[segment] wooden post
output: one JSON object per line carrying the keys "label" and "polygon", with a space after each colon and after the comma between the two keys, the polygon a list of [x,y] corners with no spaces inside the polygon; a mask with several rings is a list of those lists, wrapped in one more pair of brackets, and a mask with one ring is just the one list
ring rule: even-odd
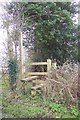
{"label": "wooden post", "polygon": [[51,60],[49,59],[47,59],[47,69],[48,77],[50,77],[50,73],[51,67]]}
{"label": "wooden post", "polygon": [[57,63],[55,61],[53,64],[52,62],[52,66],[56,71],[57,67]]}
{"label": "wooden post", "polygon": [[19,76],[21,81],[22,79],[22,32],[20,32],[20,39],[19,37],[20,41],[20,75]]}
{"label": "wooden post", "polygon": [[48,80],[46,82],[46,89],[45,87],[46,96],[49,95],[49,89],[50,85],[49,80],[50,76],[51,64],[51,60],[49,59],[47,59],[47,70]]}

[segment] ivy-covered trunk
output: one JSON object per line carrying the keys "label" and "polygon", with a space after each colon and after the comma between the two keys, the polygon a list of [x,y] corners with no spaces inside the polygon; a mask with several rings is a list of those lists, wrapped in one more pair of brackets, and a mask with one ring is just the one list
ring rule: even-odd
{"label": "ivy-covered trunk", "polygon": [[14,58],[13,58],[8,61],[8,65],[9,77],[10,88],[12,91],[16,90],[16,86],[17,74],[18,69],[17,60]]}

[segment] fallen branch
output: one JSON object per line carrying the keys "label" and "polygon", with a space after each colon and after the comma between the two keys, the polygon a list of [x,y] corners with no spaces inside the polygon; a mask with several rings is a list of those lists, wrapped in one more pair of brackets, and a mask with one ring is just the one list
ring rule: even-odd
{"label": "fallen branch", "polygon": [[75,100],[72,95],[69,88],[67,88],[71,98],[72,98],[73,101],[75,101]]}
{"label": "fallen branch", "polygon": [[62,85],[64,83],[60,82],[59,82],[53,79],[48,79],[48,78],[46,79],[52,82],[54,82],[58,84],[61,84],[61,86],[64,86]]}

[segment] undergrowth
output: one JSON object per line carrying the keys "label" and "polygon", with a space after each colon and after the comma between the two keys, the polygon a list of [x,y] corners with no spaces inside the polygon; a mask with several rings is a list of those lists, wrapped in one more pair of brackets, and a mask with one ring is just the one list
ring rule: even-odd
{"label": "undergrowth", "polygon": [[[3,104],[2,113],[3,113],[3,117],[8,118],[25,118],[29,117],[32,118],[36,117],[45,118],[43,117],[52,118],[72,118],[77,120],[79,117],[78,102],[73,102],[72,101],[70,105],[69,99],[69,95],[67,98],[65,93],[68,93],[70,96],[71,102],[72,100],[71,98],[73,98],[76,100],[74,101],[78,101],[76,93],[77,93],[76,87],[77,89],[77,73],[75,69],[74,69],[75,71],[69,67],[69,73],[68,70],[65,66],[64,69],[63,68],[59,69],[56,73],[55,79],[54,79],[53,75],[50,82],[48,86],[48,90],[51,86],[52,87],[51,91],[50,91],[52,95],[50,96],[44,96],[43,94],[39,94],[39,92],[33,96],[31,96],[31,83],[27,84],[26,87],[26,92],[27,93],[23,94],[22,89],[22,83],[17,83],[17,86],[16,91],[12,92],[9,89],[9,79],[7,79],[8,77],[3,76],[2,81],[3,94],[1,99]],[[73,76],[72,75],[70,79],[70,74],[74,75]],[[68,99],[67,102],[64,100]],[[68,71],[66,72],[64,74],[64,71]],[[59,92],[61,93],[59,96]],[[70,72],[71,69],[71,74]],[[52,72],[54,73],[53,70]],[[66,66],[68,65],[64,65]],[[69,78],[68,76],[69,74]],[[75,75],[76,77],[74,77]],[[67,70],[64,70],[65,69]],[[64,76],[61,76],[62,75]],[[65,79],[62,79],[63,78]],[[67,91],[68,89],[68,92]],[[71,96],[72,94],[72,97]]]}
{"label": "undergrowth", "polygon": [[78,114],[78,110],[77,105],[66,105],[65,102],[62,102],[62,103],[58,101],[55,102],[54,100],[49,97],[44,97],[40,95],[36,94],[33,98],[30,93],[24,95],[21,93],[17,91],[18,92],[12,92],[8,91],[8,88],[7,90],[5,85],[3,92],[2,102],[3,104],[3,110],[2,108],[3,117],[7,118],[11,117],[9,118],[25,118],[29,117],[31,118],[36,117],[40,117],[45,118],[43,117],[52,118],[77,118]]}
{"label": "undergrowth", "polygon": [[40,97],[39,96],[35,96],[34,98],[30,96],[28,97],[20,96],[22,97],[16,98],[11,100],[6,98],[3,98],[3,108],[2,112],[7,114],[8,116],[6,117],[45,117],[60,118],[73,118],[77,117],[78,113],[78,110],[76,106],[67,106],[67,107],[63,104],[56,103],[53,101],[52,101],[48,98],[44,100]]}

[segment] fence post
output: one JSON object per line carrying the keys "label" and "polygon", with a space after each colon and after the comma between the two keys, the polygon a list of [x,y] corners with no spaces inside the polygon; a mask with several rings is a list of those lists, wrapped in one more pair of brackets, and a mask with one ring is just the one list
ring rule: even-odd
{"label": "fence post", "polygon": [[49,59],[47,59],[47,69],[48,77],[50,77],[50,73],[51,67],[51,60]]}

